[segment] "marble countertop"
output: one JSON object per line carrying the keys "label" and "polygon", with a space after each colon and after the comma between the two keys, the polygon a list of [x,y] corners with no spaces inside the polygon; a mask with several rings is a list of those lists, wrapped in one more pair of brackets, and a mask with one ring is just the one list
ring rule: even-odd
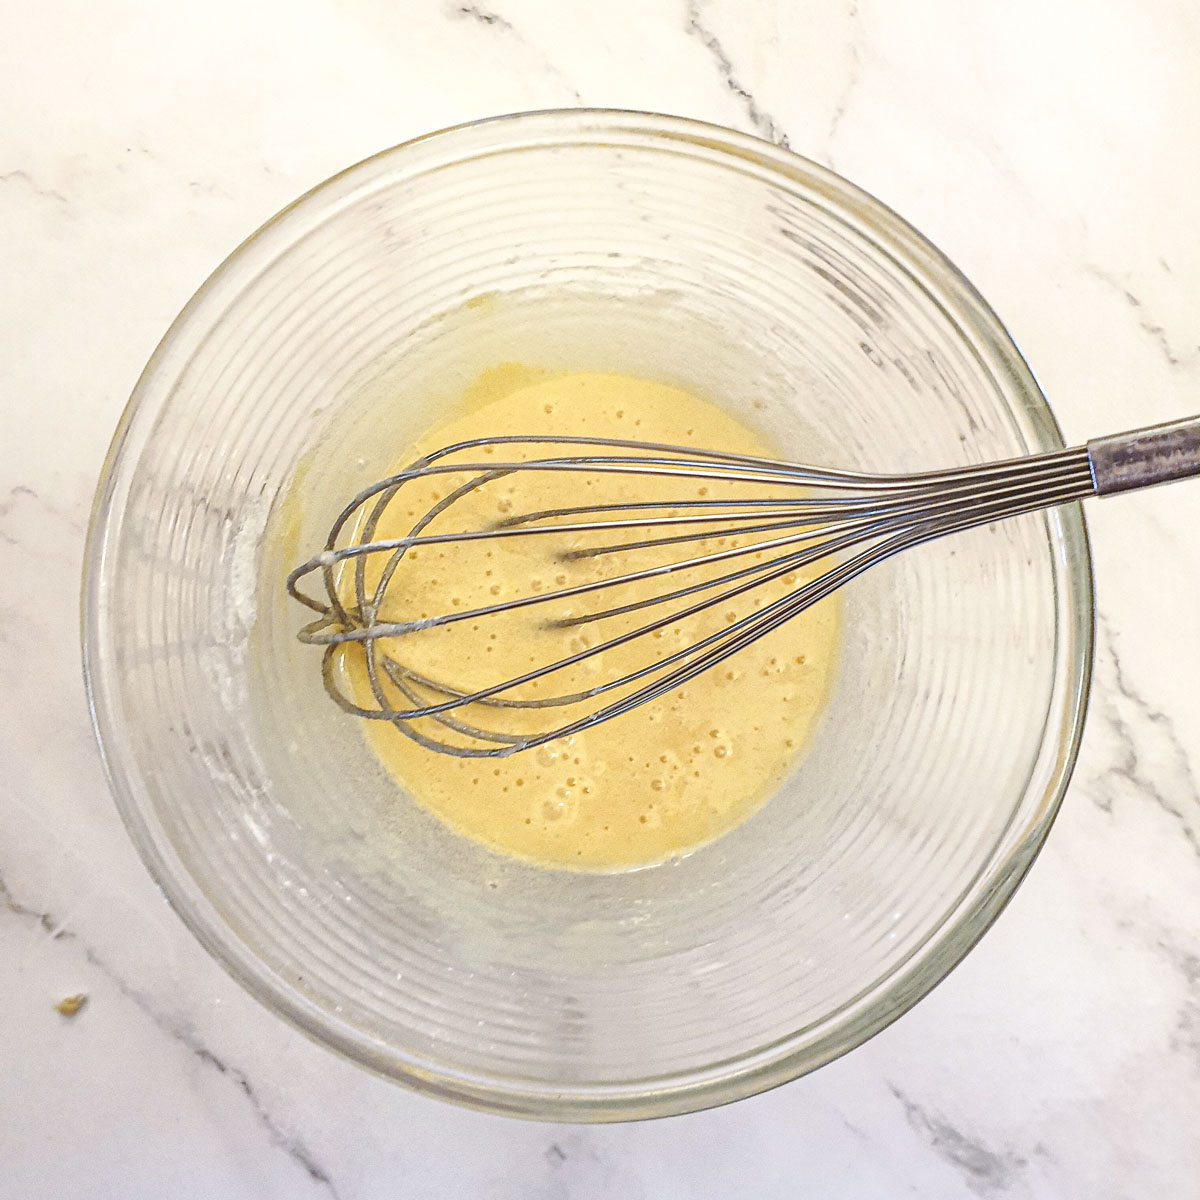
{"label": "marble countertop", "polygon": [[[78,576],[89,501],[110,434],[142,365],[170,320],[209,271],[243,236],[299,193],[350,162],[418,133],[485,114],[577,103],[679,112],[754,131],[833,167],[895,207],[951,255],[1009,323],[1072,440],[1200,410],[1200,155],[1200,11],[1191,0],[916,0],[490,0],[480,5],[424,0],[215,0],[203,5],[5,1],[0,56],[0,938],[0,1197],[263,1198],[558,1200],[753,1198],[1200,1196],[1200,556],[1200,483],[1091,505],[1100,613],[1095,688],[1081,760],[1057,828],[1020,894],[968,960],[911,1013],[855,1053],[801,1081],[723,1110],[644,1125],[563,1128],[481,1116],[420,1098],[355,1069],[276,1020],[222,973],[165,905],[133,851],[107,793],[89,726],[78,657]],[[81,992],[87,1004],[67,1018],[54,1005]]]}

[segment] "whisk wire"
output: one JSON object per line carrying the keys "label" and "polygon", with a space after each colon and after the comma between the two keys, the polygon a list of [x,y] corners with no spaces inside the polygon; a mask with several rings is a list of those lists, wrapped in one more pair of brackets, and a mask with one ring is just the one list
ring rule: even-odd
{"label": "whisk wire", "polygon": [[[810,467],[735,454],[621,439],[507,436],[458,442],[359,492],[334,520],[324,550],[288,574],[287,592],[319,615],[299,632],[302,641],[323,646],[322,674],[326,689],[344,711],[365,719],[390,721],[401,733],[432,749],[468,757],[499,757],[571,735],[661,697],[721,663],[879,563],[933,538],[1095,494],[1096,484],[1088,447],[965,468],[888,476]],[[400,564],[416,550],[515,539],[559,539],[558,561],[583,563],[608,556],[660,554],[660,559],[603,577],[419,618],[386,621],[381,615]],[[477,687],[452,686],[402,660],[403,637],[468,621],[472,623],[549,605],[541,628],[574,629],[657,610],[657,614],[505,679]],[[537,508],[475,527],[431,530],[463,500],[506,478],[532,472],[610,474],[671,484],[797,489],[794,495],[645,498],[645,493],[617,502]],[[527,689],[664,630],[674,629],[779,583],[788,590],[725,623],[610,679],[532,697]],[[390,506],[410,485],[446,479],[453,485],[413,520],[405,537],[375,537]],[[376,709],[366,708],[346,693],[338,662],[359,643]],[[516,710],[531,714],[567,710],[532,732],[490,728],[471,715]],[[553,611],[611,590],[619,602],[580,612]],[[559,454],[481,462],[506,446],[537,453],[549,445]],[[691,575],[686,582],[643,596],[638,587],[675,575]],[[324,598],[309,596],[299,584],[316,572],[324,584]],[[352,604],[339,587],[345,566],[352,565]],[[829,562],[814,578],[801,580],[798,573]],[[369,585],[367,566],[382,559],[377,577]],[[661,557],[663,551],[691,546],[681,557]]]}

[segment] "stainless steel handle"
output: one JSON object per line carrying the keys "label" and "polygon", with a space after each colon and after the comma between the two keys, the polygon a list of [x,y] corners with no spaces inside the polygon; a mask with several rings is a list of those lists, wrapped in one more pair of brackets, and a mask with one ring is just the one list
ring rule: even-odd
{"label": "stainless steel handle", "polygon": [[1198,416],[1126,433],[1093,439],[1086,443],[1095,494],[1103,496],[1200,475],[1200,416]]}

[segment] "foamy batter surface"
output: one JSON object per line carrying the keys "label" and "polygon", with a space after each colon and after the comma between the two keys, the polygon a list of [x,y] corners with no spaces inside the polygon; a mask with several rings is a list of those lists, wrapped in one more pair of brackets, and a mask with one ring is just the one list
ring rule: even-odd
{"label": "foamy batter surface", "polygon": [[[369,746],[401,788],[456,832],[498,851],[547,867],[611,871],[649,865],[691,851],[740,824],[766,800],[801,752],[829,691],[838,627],[837,600],[826,600],[678,689],[623,716],[574,736],[501,759],[454,758],[428,751],[383,722],[362,722]],[[746,426],[713,404],[676,388],[619,375],[555,375],[507,366],[487,373],[471,390],[461,412],[397,455],[397,472],[423,454],[461,440],[507,433],[622,437],[773,457],[777,452]],[[383,619],[396,620],[478,607],[523,594],[564,587],[615,569],[609,561],[561,562],[562,539],[522,539],[411,550],[389,591]],[[606,635],[597,624],[555,629],[526,610],[518,615],[426,631],[381,647],[427,676],[473,687],[495,682],[589,645]],[[705,496],[704,483],[520,472],[455,506],[454,523],[483,526],[520,511],[630,499],[632,489],[651,498]],[[531,685],[527,697],[586,686],[673,651],[785,593],[812,575],[800,571],[701,617],[687,619],[579,666],[567,680]],[[420,514],[462,479],[433,480],[386,511],[375,537],[404,537]],[[343,662],[347,690],[365,707],[376,706],[361,658],[349,653]],[[516,733],[543,726],[546,710],[499,715]],[[621,571],[663,560],[662,550],[622,555]],[[614,602],[612,593],[575,601],[570,611],[596,611]],[[695,554],[738,544],[716,536],[698,545]],[[663,589],[661,579],[636,595]]]}

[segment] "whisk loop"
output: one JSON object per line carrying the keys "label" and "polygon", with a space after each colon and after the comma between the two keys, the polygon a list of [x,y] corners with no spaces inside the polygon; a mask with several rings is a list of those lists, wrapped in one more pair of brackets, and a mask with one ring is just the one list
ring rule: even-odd
{"label": "whisk loop", "polygon": [[[679,689],[890,556],[938,537],[1060,504],[1200,474],[1200,417],[1054,452],[988,464],[905,475],[879,475],[820,468],[695,448],[609,438],[518,436],[472,439],[446,447],[359,492],[335,519],[323,550],[288,574],[287,592],[319,616],[299,632],[301,642],[325,647],[322,672],[325,688],[344,711],[365,719],[390,721],[400,732],[432,750],[469,757],[503,757],[589,728]],[[452,549],[465,573],[468,554],[512,549],[557,572],[547,591],[538,579],[518,595],[415,616],[403,611],[430,592],[420,581],[397,582],[421,553],[435,548]],[[549,658],[511,676],[479,682],[480,650],[517,620],[544,636]],[[511,513],[490,499],[498,485],[548,479],[572,485],[572,500],[601,479],[622,493],[603,503],[554,503]],[[347,693],[343,657],[357,652],[377,707],[364,708]],[[430,645],[428,635],[458,627],[465,631],[454,644]],[[380,526],[403,519],[407,533],[379,537]],[[312,597],[298,585],[315,574],[325,595]],[[431,667],[405,651],[424,639]],[[620,670],[604,678],[604,657],[620,659]],[[668,633],[681,645],[651,651]]]}

